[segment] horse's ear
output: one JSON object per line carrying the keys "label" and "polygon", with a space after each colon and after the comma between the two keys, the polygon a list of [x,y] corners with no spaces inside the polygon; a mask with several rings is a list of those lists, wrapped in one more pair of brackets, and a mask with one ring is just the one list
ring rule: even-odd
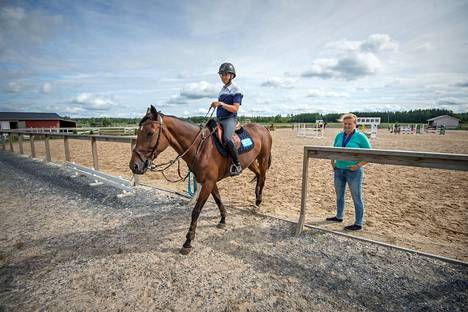
{"label": "horse's ear", "polygon": [[158,113],[156,109],[152,104],[150,107],[150,111],[154,118],[157,118]]}

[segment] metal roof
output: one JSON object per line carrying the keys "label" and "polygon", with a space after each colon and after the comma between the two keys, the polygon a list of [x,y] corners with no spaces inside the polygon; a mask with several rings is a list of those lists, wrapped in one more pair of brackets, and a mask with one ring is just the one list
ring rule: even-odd
{"label": "metal roof", "polygon": [[457,118],[452,116],[446,115],[440,115],[442,116],[438,116],[427,120],[428,121],[432,121],[442,118],[447,117],[452,118],[457,120],[461,120]]}
{"label": "metal roof", "polygon": [[68,120],[61,117],[56,113],[49,113],[27,112],[0,112],[0,120],[5,120],[3,121],[12,120]]}

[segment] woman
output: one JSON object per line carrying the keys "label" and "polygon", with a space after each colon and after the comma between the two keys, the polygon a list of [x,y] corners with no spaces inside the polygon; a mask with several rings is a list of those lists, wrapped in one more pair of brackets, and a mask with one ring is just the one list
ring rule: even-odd
{"label": "woman", "polygon": [[211,106],[217,109],[217,119],[221,124],[223,128],[223,140],[227,147],[233,163],[230,168],[230,174],[233,176],[240,175],[243,170],[239,161],[237,150],[232,139],[233,134],[237,123],[237,113],[241,105],[243,96],[237,86],[232,83],[232,81],[236,76],[235,67],[230,63],[223,63],[220,67],[218,73],[224,85],[218,95],[218,101],[212,102]]}
{"label": "woman", "polygon": [[[325,219],[332,222],[342,222],[344,215],[345,194],[346,184],[348,184],[353,200],[355,208],[355,221],[353,225],[346,226],[345,230],[353,231],[362,229],[364,218],[364,206],[362,198],[362,186],[364,173],[363,166],[367,164],[363,162],[337,160],[332,160],[331,163],[334,170],[334,183],[337,199],[337,209],[336,216]],[[346,114],[342,116],[341,121],[343,124],[343,131],[339,132],[335,138],[334,147],[363,148],[371,149],[371,145],[365,134],[356,129],[357,123],[357,116],[353,114]]]}

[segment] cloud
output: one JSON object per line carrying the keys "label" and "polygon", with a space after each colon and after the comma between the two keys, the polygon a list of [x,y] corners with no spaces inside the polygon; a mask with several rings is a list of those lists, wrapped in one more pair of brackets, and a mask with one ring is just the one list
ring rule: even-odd
{"label": "cloud", "polygon": [[55,35],[63,21],[62,15],[49,15],[40,10],[32,10],[28,11],[21,7],[15,6],[7,6],[0,9],[0,29],[2,29],[2,36],[0,42],[0,53],[12,48],[16,50],[30,46],[41,44]]}
{"label": "cloud", "polygon": [[349,94],[345,92],[325,91],[321,89],[313,89],[308,92],[307,97],[336,97],[338,98],[349,97]]}
{"label": "cloud", "polygon": [[89,110],[107,110],[116,105],[117,104],[114,100],[109,97],[103,96],[99,96],[88,93],[80,93],[76,98],[72,100],[72,104],[77,104],[84,109]]}
{"label": "cloud", "polygon": [[461,106],[468,105],[468,101],[466,100],[464,101],[460,99],[452,97],[448,97],[444,98],[441,98],[436,100],[436,104],[442,106]]}
{"label": "cloud", "polygon": [[289,89],[294,88],[298,85],[298,80],[293,78],[288,78],[274,77],[272,78],[267,80],[260,85],[263,87],[267,87],[280,88]]}
{"label": "cloud", "polygon": [[3,87],[3,91],[7,93],[18,93],[22,91],[23,90],[23,86],[17,82],[10,82],[5,86]]}
{"label": "cloud", "polygon": [[359,49],[363,52],[366,52],[377,53],[384,50],[395,50],[398,48],[398,44],[392,40],[388,34],[371,34],[367,39],[360,43]]}
{"label": "cloud", "polygon": [[213,97],[217,97],[219,89],[213,84],[209,83],[205,81],[200,81],[202,82],[194,83],[190,83],[183,87],[180,93],[180,96],[185,97],[189,99],[197,99]]}
{"label": "cloud", "polygon": [[51,83],[47,82],[43,84],[40,90],[41,90],[42,93],[47,94],[51,93],[52,91],[52,87]]}
{"label": "cloud", "polygon": [[466,81],[461,81],[454,84],[455,86],[464,88],[468,88],[468,80],[464,80]]}
{"label": "cloud", "polygon": [[311,68],[301,73],[301,77],[316,77],[324,79],[336,78],[337,79],[352,80],[377,74],[382,69],[382,61],[377,57],[377,53],[384,50],[395,50],[399,46],[387,34],[373,34],[363,41],[355,41],[343,40],[327,44],[326,46],[335,50],[338,56],[330,58],[325,58],[317,59],[312,62]]}
{"label": "cloud", "polygon": [[166,104],[186,104],[192,100],[196,100],[206,98],[217,98],[219,89],[216,85],[203,81],[194,83],[190,83],[184,86],[181,90],[179,95],[172,96],[167,100]]}

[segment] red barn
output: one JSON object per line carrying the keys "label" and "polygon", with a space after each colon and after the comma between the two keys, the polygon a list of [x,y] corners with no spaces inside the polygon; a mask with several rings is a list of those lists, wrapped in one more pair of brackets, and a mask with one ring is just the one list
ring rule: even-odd
{"label": "red barn", "polygon": [[61,117],[55,113],[40,113],[18,112],[0,112],[0,129],[9,129],[32,128],[72,128],[76,127],[76,122],[71,120],[65,119]]}

